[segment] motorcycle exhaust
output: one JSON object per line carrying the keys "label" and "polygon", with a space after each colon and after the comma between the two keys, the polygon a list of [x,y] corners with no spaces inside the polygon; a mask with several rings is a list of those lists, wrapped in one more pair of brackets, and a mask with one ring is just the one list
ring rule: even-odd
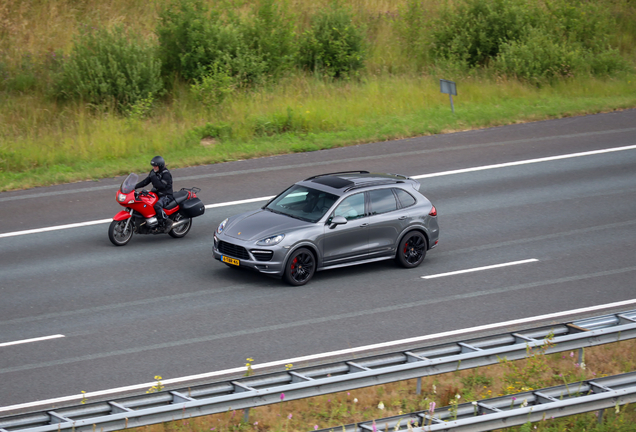
{"label": "motorcycle exhaust", "polygon": [[186,219],[173,223],[172,228],[173,229],[185,224],[186,223],[188,222],[188,219]]}

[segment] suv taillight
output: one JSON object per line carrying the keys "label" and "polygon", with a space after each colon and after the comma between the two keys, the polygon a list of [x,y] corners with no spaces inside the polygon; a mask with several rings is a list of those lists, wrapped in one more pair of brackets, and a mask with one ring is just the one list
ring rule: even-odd
{"label": "suv taillight", "polygon": [[437,216],[437,211],[435,207],[436,206],[432,206],[432,208],[430,212],[429,211],[429,216]]}

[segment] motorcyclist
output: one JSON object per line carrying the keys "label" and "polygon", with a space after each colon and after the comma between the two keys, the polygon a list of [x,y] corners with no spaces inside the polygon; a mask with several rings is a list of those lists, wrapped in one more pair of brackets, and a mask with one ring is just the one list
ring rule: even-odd
{"label": "motorcyclist", "polygon": [[156,216],[159,221],[164,227],[167,232],[172,228],[173,221],[167,217],[163,209],[173,200],[173,182],[171,173],[165,166],[165,160],[160,156],[155,156],[151,161],[152,169],[147,177],[135,185],[135,189],[140,188],[152,183],[153,189],[156,193],[158,197],[157,201],[154,205]]}

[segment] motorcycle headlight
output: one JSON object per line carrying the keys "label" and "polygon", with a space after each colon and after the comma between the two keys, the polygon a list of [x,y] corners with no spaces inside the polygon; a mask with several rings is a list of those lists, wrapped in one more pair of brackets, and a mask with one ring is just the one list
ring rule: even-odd
{"label": "motorcycle headlight", "polygon": [[119,202],[124,202],[126,199],[126,195],[121,193],[119,193],[117,198]]}
{"label": "motorcycle headlight", "polygon": [[256,245],[265,246],[272,246],[278,244],[284,239],[285,235],[284,234],[280,234],[259,240]]}
{"label": "motorcycle headlight", "polygon": [[217,229],[217,233],[222,233],[225,228],[226,225],[228,221],[228,217],[219,224],[219,225]]}

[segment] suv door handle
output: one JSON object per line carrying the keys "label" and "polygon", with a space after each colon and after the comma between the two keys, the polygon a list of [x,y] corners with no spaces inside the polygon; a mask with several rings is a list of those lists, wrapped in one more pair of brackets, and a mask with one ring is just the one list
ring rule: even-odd
{"label": "suv door handle", "polygon": [[408,216],[402,216],[397,219],[399,220],[403,220],[407,219]]}
{"label": "suv door handle", "polygon": [[366,223],[364,223],[359,226],[361,227],[366,227],[370,224]]}

